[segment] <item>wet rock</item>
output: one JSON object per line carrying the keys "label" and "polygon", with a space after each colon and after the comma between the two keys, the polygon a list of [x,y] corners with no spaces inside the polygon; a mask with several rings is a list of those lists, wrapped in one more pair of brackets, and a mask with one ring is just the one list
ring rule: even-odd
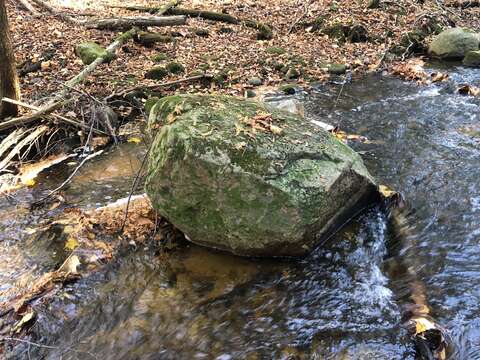
{"label": "wet rock", "polygon": [[463,64],[466,66],[473,67],[480,67],[480,51],[469,51],[465,56],[463,60]]}
{"label": "wet rock", "polygon": [[302,118],[304,118],[305,112],[304,107],[302,103],[296,99],[290,98],[285,98],[283,99],[267,100],[267,105],[272,107],[283,111],[287,111],[291,113],[301,117]]}
{"label": "wet rock", "polygon": [[296,90],[296,85],[294,84],[287,84],[280,86],[279,90],[286,94],[287,95],[291,95],[295,94]]}
{"label": "wet rock", "polygon": [[111,107],[107,106],[98,106],[94,108],[95,115],[97,120],[100,124],[102,129],[108,132],[112,132],[115,129],[120,125],[118,115]]}
{"label": "wet rock", "polygon": [[109,52],[104,48],[98,44],[93,42],[86,42],[79,44],[75,47],[75,51],[76,55],[80,58],[85,65],[88,65],[95,61],[98,58],[104,58],[108,62],[115,58],[115,54]]}
{"label": "wet rock", "polygon": [[248,80],[249,85],[256,86],[260,86],[262,84],[262,80],[261,79],[257,77],[253,77]]}
{"label": "wet rock", "polygon": [[397,47],[397,51],[395,52],[399,55],[405,54],[416,54],[425,53],[426,47],[424,40],[428,34],[420,30],[414,30],[404,34],[401,39],[400,43],[400,47]]}
{"label": "wet rock", "polygon": [[309,122],[288,112],[277,110],[258,102],[225,96],[177,95],[161,99],[151,110],[147,131],[153,142],[149,158],[146,190],[155,208],[192,242],[242,255],[255,256],[295,256],[305,254],[337,229],[353,211],[358,209],[358,203],[376,193],[374,181],[366,169],[359,155],[329,133],[318,128]]}
{"label": "wet rock", "polygon": [[245,96],[245,97],[249,98],[253,98],[257,96],[256,95],[255,91],[248,89],[247,91],[246,89]]}
{"label": "wet rock", "polygon": [[459,60],[464,58],[465,54],[471,51],[475,51],[479,49],[479,35],[470,30],[462,28],[452,28],[442,32],[434,38],[429,47],[428,51],[431,56],[437,57],[446,60]]}
{"label": "wet rock", "polygon": [[160,66],[154,66],[145,74],[145,78],[149,79],[160,80],[167,76],[168,76],[169,73],[167,69],[164,68],[166,67]]}

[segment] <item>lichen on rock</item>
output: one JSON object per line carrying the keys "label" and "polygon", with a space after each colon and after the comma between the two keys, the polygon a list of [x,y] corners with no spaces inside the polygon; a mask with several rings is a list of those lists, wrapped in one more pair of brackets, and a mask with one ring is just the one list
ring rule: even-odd
{"label": "lichen on rock", "polygon": [[177,95],[160,99],[151,110],[147,130],[149,137],[153,141],[149,157],[146,190],[155,208],[176,227],[186,234],[187,238],[196,243],[242,255],[261,256],[292,256],[303,255],[323,241],[344,222],[353,211],[358,210],[358,203],[376,193],[376,186],[358,154],[327,132],[296,115],[269,107],[263,103],[225,96]]}

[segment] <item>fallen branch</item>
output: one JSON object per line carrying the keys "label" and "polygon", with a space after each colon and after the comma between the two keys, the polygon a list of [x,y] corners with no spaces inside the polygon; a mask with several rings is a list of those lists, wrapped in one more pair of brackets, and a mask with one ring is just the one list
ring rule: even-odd
{"label": "fallen branch", "polygon": [[0,144],[0,157],[12,146],[18,143],[28,130],[26,129],[20,128],[13,131],[5,138],[3,140]]}
{"label": "fallen branch", "polygon": [[128,94],[136,92],[142,90],[152,90],[165,87],[176,85],[181,83],[204,79],[211,79],[213,76],[210,74],[203,74],[172,81],[163,83],[146,85],[142,85],[136,86],[114,94],[108,96],[105,100],[109,101],[114,98],[123,97],[127,96]]}
{"label": "fallen branch", "polygon": [[170,15],[182,15],[187,16],[193,18],[202,18],[206,20],[217,21],[233,24],[237,24],[241,21],[235,17],[231,15],[217,12],[201,10],[172,7],[166,13]]}
{"label": "fallen branch", "polygon": [[164,7],[154,7],[130,6],[124,7],[130,10],[140,11],[158,14],[163,11],[169,15],[184,16],[194,18],[201,18],[206,20],[229,23],[232,24],[240,24],[258,30],[257,39],[262,40],[270,40],[273,36],[273,32],[269,26],[261,22],[254,20],[243,20],[228,14],[216,12],[197,9],[193,9],[179,8],[173,5],[164,11]]}
{"label": "fallen branch", "polygon": [[34,130],[28,135],[16,144],[16,146],[4,157],[0,163],[0,171],[6,168],[9,164],[11,159],[18,155],[25,146],[30,144],[37,140],[37,139],[49,129],[47,126],[43,125],[38,127]]}
{"label": "fallen branch", "polygon": [[46,115],[47,115],[63,106],[66,103],[62,102],[54,102],[56,103],[51,103],[41,108],[36,112],[29,115],[26,115],[8,120],[0,123],[0,131],[6,130],[8,129],[25,125],[35,121]]}
{"label": "fallen branch", "polygon": [[147,47],[151,46],[156,43],[168,43],[173,41],[173,38],[171,36],[163,34],[141,31],[142,32],[138,32],[134,39],[135,41],[136,42],[142,44],[142,45]]}
{"label": "fallen branch", "polygon": [[151,17],[133,17],[113,18],[109,18],[98,20],[94,20],[86,22],[85,26],[90,29],[109,30],[128,29],[134,27],[142,27],[142,28],[150,26],[167,26],[182,25],[186,23],[186,16],[171,16],[165,17],[153,16]]}
{"label": "fallen branch", "polygon": [[[86,125],[71,119],[65,117],[54,113],[47,114],[65,123],[70,125],[88,130],[90,129],[90,127]],[[42,109],[35,106],[19,101],[7,98],[2,98],[1,101],[7,102],[39,112]],[[101,135],[108,135],[108,134],[100,130],[94,128],[93,131],[94,132]]]}
{"label": "fallen branch", "polygon": [[[15,127],[22,126],[37,120],[46,115],[50,114],[64,105],[68,102],[64,100],[65,96],[77,85],[81,83],[96,67],[104,62],[106,58],[100,57],[87,66],[77,75],[65,83],[65,87],[51,100],[37,111],[31,114],[5,121],[0,123],[0,131],[6,130]],[[115,53],[123,44],[134,36],[139,29],[133,28],[128,31],[118,36],[113,43],[109,45],[106,49],[108,53]]]}
{"label": "fallen branch", "polygon": [[119,8],[131,11],[135,11],[151,13],[152,15],[154,14],[158,16],[162,15],[172,8],[176,6],[179,2],[178,0],[173,0],[166,4],[158,7],[153,7],[137,6],[133,5],[119,6],[109,6],[112,8]]}

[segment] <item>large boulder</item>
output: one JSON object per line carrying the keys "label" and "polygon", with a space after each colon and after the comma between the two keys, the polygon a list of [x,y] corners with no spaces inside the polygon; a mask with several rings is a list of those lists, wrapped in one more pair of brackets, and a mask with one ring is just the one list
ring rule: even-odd
{"label": "large boulder", "polygon": [[462,28],[452,28],[442,32],[434,38],[429,47],[429,54],[435,57],[447,60],[461,60],[467,52],[478,50],[480,41],[479,35],[470,30]]}
{"label": "large boulder", "polygon": [[327,132],[294,114],[274,108],[262,103],[225,96],[177,95],[161,99],[151,110],[147,130],[149,136],[153,142],[149,156],[146,190],[155,208],[193,242],[241,255],[256,256],[294,256],[303,255],[330,236],[362,205],[376,194],[376,186],[358,154]]}

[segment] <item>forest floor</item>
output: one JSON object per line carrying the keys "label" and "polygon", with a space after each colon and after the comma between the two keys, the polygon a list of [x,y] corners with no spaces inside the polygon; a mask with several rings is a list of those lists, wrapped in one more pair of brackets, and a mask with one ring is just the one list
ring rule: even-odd
{"label": "forest floor", "polygon": [[[204,0],[186,0],[181,3],[182,8],[197,8],[227,13],[243,19],[254,19],[269,25],[273,31],[272,40],[256,40],[256,31],[241,24],[230,24],[190,18],[185,25],[160,28],[151,30],[174,36],[174,42],[147,47],[131,41],[121,48],[115,61],[100,66],[79,89],[100,98],[127,87],[155,82],[144,78],[146,72],[155,64],[154,57],[159,54],[167,58],[162,62],[175,61],[185,66],[184,74],[171,74],[161,81],[174,80],[202,69],[212,74],[225,74],[227,80],[221,84],[184,84],[181,91],[215,91],[243,96],[245,90],[252,87],[248,81],[257,77],[267,86],[293,81],[301,85],[329,80],[328,63],[345,64],[350,74],[357,78],[367,72],[392,69],[392,65],[412,55],[406,48],[394,57],[388,51],[401,44],[407,33],[430,26],[432,20],[443,25],[480,27],[479,8],[463,9],[440,6],[438,1],[381,1],[379,8],[367,9],[368,1],[332,0],[307,1],[303,0]],[[93,30],[70,24],[55,16],[45,15],[34,17],[15,2],[7,2],[17,64],[41,61],[41,70],[21,77],[22,98],[28,101],[36,100],[58,91],[64,82],[80,72],[83,65],[74,52],[74,46],[83,41],[94,41],[106,46],[119,34],[111,31]],[[97,17],[124,16],[141,16],[145,14],[112,7],[118,5],[126,5],[125,1],[113,0],[88,2],[77,0],[49,0],[52,6],[65,12],[93,14]],[[339,24],[348,28],[359,23],[366,31],[366,39],[354,42],[326,35],[320,30]],[[146,6],[159,6],[157,1],[133,0],[127,4]],[[291,66],[298,70],[299,77],[284,74]],[[55,53],[50,60],[42,61],[42,57],[48,49]]]}
{"label": "forest floor", "polygon": [[[174,81],[204,71],[217,78],[220,74],[223,81],[185,82],[161,91],[164,95],[174,92],[210,92],[244,96],[247,90],[257,89],[260,83],[263,89],[278,89],[281,84],[292,83],[301,87],[308,87],[311,83],[328,81],[334,75],[330,66],[336,64],[346,65],[346,77],[358,78],[369,72],[385,71],[416,80],[418,78],[402,71],[409,57],[423,55],[425,46],[437,26],[465,26],[480,30],[480,7],[465,9],[441,6],[439,1],[415,1],[411,0],[381,1],[379,8],[369,9],[366,0],[355,1],[347,0],[186,0],[181,2],[182,8],[199,9],[227,13],[241,19],[259,21],[269,26],[274,33],[271,39],[257,40],[257,31],[241,23],[231,24],[190,17],[185,25],[148,29],[174,38],[170,43],[158,43],[148,48],[132,40],[124,44],[113,61],[98,66],[86,81],[77,86],[75,93],[101,103],[105,97],[133,86],[160,83],[145,78],[146,72],[156,65],[166,66],[171,60],[181,64],[184,69],[179,73],[166,75],[160,82]],[[21,7],[20,2],[9,0],[7,4],[13,45],[19,71],[27,64],[41,64],[36,71],[28,72],[20,77],[22,101],[30,104],[47,99],[62,90],[64,83],[82,71],[84,64],[75,54],[74,47],[83,41],[94,41],[106,47],[119,35],[116,31],[88,29],[82,25],[75,26],[59,17],[46,13],[36,17]],[[94,227],[100,227],[111,236],[120,232],[127,240],[144,238],[158,227],[157,218],[148,204],[140,202],[136,211],[133,203],[128,221],[123,217],[124,207],[86,213],[76,209],[72,210],[76,238],[65,245],[71,251],[80,244],[100,251],[98,257],[80,260],[88,264],[110,259],[119,241],[110,246],[91,240],[95,238]],[[0,303],[0,319],[4,314],[16,313],[9,321],[20,329],[34,315],[26,306],[31,299],[52,289],[56,283],[72,280],[66,274],[75,273],[79,259],[70,255],[59,269],[45,274],[30,285],[28,289],[13,289],[4,303]],[[49,4],[59,10],[80,19],[133,16],[142,16],[146,14],[115,7],[127,5],[123,0],[49,0]],[[72,118],[83,118],[85,108],[70,106],[59,111]],[[407,41],[408,35],[418,30],[430,33],[420,45]],[[158,6],[158,1],[132,0],[128,3],[140,6]],[[170,228],[165,225],[165,238],[176,236]],[[72,216],[68,217],[55,224],[71,225]],[[68,129],[65,141],[79,129]],[[81,148],[87,149],[88,137],[87,142],[80,141]],[[353,38],[349,32],[353,29],[358,29]]]}

